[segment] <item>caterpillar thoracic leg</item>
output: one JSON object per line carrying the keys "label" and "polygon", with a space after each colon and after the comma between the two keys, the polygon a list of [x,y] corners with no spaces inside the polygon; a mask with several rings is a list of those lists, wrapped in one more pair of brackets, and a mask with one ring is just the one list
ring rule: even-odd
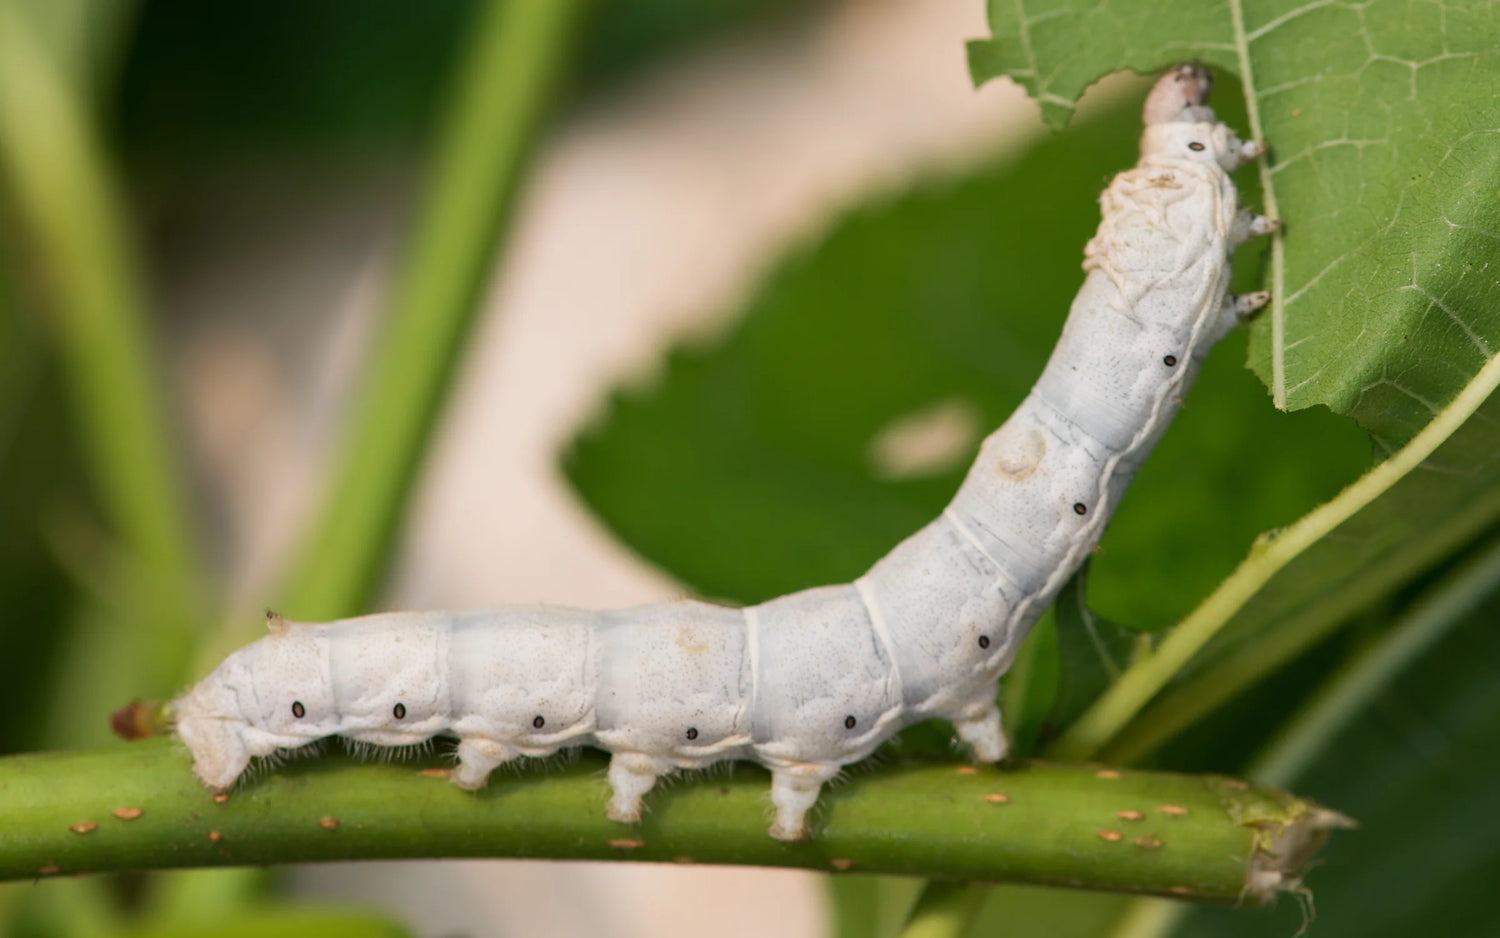
{"label": "caterpillar thoracic leg", "polygon": [[1095,545],[1135,472],[1165,430],[1212,344],[1267,301],[1267,294],[1228,295],[1229,256],[1246,237],[1273,232],[1278,223],[1242,210],[1227,172],[1263,151],[1258,142],[1243,142],[1204,105],[1210,78],[1202,68],[1182,65],[1159,80],[1145,103],[1140,162],[1116,177],[1101,196],[1102,224],[1085,249],[1085,279],[1044,374],[1014,415],[987,439],[960,489],[940,517],[899,544],[855,583],[807,590],[739,611],[691,601],[613,611],[513,608],[473,612],[391,613],[314,625],[270,619],[270,635],[234,653],[174,705],[177,732],[192,751],[196,773],[212,790],[228,789],[254,758],[336,734],[379,746],[410,745],[440,734],[459,738],[454,783],[475,790],[503,762],[585,744],[611,751],[609,817],[637,821],[643,797],[663,773],[734,759],[754,760],[772,769],[773,837],[807,837],[806,817],[825,782],[908,724],[935,717],[948,719],[979,761],[998,761],[1006,751],[995,691],[1027,631]]}

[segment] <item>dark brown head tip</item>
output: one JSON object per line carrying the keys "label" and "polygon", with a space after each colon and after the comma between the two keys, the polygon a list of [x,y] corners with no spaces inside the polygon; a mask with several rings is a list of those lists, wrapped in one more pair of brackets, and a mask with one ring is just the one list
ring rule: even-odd
{"label": "dark brown head tip", "polygon": [[163,734],[165,726],[164,711],[160,705],[136,700],[119,709],[112,714],[110,721],[112,731],[122,738],[133,741]]}
{"label": "dark brown head tip", "polygon": [[1183,120],[1188,109],[1204,107],[1212,87],[1212,75],[1207,69],[1194,63],[1187,63],[1175,67],[1166,72],[1157,82],[1147,97],[1143,111],[1143,122],[1148,125]]}

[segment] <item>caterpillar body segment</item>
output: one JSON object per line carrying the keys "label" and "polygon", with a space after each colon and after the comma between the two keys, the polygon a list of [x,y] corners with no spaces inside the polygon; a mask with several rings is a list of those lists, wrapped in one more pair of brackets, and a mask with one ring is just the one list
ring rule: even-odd
{"label": "caterpillar body segment", "polygon": [[386,613],[316,625],[272,620],[271,634],[234,653],[173,705],[176,730],[193,753],[195,773],[213,790],[231,788],[253,759],[335,734],[378,746],[402,746],[444,735],[458,738],[455,784],[479,789],[499,764],[585,744],[610,751],[611,819],[638,820],[644,796],[665,773],[735,759],[756,761],[772,770],[773,837],[808,837],[806,816],[826,782],[909,724],[934,717],[948,720],[979,761],[998,761],[1007,750],[996,699],[997,684],[1033,623],[1092,550],[1130,481],[1171,420],[1210,347],[1267,301],[1265,294],[1229,295],[1229,261],[1238,243],[1275,230],[1277,223],[1242,209],[1228,172],[1261,152],[1260,144],[1241,141],[1204,103],[1210,77],[1201,67],[1181,66],[1160,79],[1145,103],[1140,162],[1116,177],[1101,196],[1102,224],[1085,249],[1085,280],[1042,377],[1015,413],[987,439],[957,494],[937,518],[902,542],[854,583],[809,589],[741,610],[688,601],[601,612],[529,606],[470,612]]}

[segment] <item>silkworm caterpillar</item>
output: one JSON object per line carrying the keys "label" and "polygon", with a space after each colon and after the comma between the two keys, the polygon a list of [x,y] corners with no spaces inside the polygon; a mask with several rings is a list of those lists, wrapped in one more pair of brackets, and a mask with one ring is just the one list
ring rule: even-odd
{"label": "silkworm caterpillar", "polygon": [[454,784],[479,789],[498,765],[585,744],[610,751],[608,817],[625,823],[640,818],[642,798],[664,773],[735,759],[756,761],[772,771],[773,837],[790,840],[807,837],[805,817],[826,782],[910,723],[946,718],[979,762],[998,762],[1006,753],[996,688],[1028,630],[1093,548],[1136,471],[1167,427],[1210,347],[1266,301],[1266,294],[1228,295],[1229,262],[1236,245],[1277,225],[1240,207],[1228,172],[1263,152],[1260,143],[1242,141],[1205,106],[1210,75],[1190,64],[1162,76],[1146,99],[1140,163],[1116,176],[1101,197],[1102,222],[1085,249],[1086,280],[1072,305],[1062,336],[1037,384],[1015,413],[983,442],[979,456],[947,508],[852,583],[814,588],[738,610],[691,600],[608,612],[529,607],[465,612],[388,613],[319,624],[270,619],[270,634],[234,653],[172,706],[176,732],[192,752],[196,775],[215,792],[232,787],[253,759],[334,735],[377,746],[405,746],[443,734],[458,738]]}

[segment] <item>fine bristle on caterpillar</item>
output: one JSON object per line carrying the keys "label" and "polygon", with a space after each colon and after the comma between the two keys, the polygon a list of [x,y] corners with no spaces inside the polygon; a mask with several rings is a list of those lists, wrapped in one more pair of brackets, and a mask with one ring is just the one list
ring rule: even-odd
{"label": "fine bristle on caterpillar", "polygon": [[691,600],[621,610],[585,611],[536,606],[460,612],[387,613],[325,623],[297,623],[270,616],[270,634],[236,652],[171,706],[176,732],[192,752],[196,774],[215,792],[233,786],[253,760],[334,736],[376,747],[413,747],[441,734],[458,738],[453,783],[477,790],[501,764],[588,744],[611,752],[609,818],[638,820],[642,798],[663,774],[730,760],[756,761],[772,770],[773,837],[791,840],[808,836],[805,817],[825,783],[907,725],[934,717],[949,720],[977,761],[998,762],[1007,752],[995,691],[1030,627],[1092,550],[1136,471],[1166,429],[1211,346],[1267,301],[1266,294],[1229,295],[1229,263],[1236,245],[1277,225],[1240,207],[1229,172],[1262,152],[1260,143],[1241,141],[1205,104],[1210,75],[1188,64],[1161,77],[1146,100],[1139,163],[1115,177],[1101,197],[1102,222],[1084,250],[1086,278],[1041,378],[1014,414],[984,441],[977,460],[947,508],[852,583],[814,588],[738,610]]}

